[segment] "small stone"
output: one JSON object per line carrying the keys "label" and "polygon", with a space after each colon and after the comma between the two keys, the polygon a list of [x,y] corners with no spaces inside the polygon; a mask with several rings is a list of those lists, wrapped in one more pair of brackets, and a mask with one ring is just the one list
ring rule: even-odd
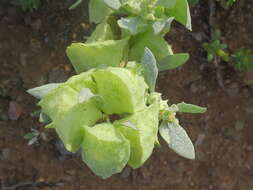
{"label": "small stone", "polygon": [[245,108],[245,111],[248,113],[253,114],[253,108]]}
{"label": "small stone", "polygon": [[205,138],[205,134],[199,134],[195,143],[195,146],[201,145],[203,142]]}
{"label": "small stone", "polygon": [[20,64],[24,67],[28,66],[27,65],[27,54],[23,53],[21,53],[20,56]]}
{"label": "small stone", "polygon": [[235,125],[235,129],[238,131],[240,131],[244,128],[245,124],[245,122],[243,121],[236,121]]}
{"label": "small stone", "polygon": [[10,156],[11,150],[8,148],[4,148],[2,151],[2,158],[4,159],[8,159]]}
{"label": "small stone", "polygon": [[228,95],[233,97],[238,96],[240,89],[239,85],[236,83],[232,83],[226,88],[226,93],[227,91]]}
{"label": "small stone", "polygon": [[18,120],[21,115],[23,111],[23,110],[20,104],[16,103],[18,102],[11,101],[9,104],[8,116],[10,120]]}

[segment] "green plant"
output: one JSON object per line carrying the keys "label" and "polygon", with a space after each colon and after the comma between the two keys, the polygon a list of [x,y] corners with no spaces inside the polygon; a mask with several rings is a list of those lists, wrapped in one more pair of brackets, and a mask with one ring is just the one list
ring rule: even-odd
{"label": "green plant", "polygon": [[38,8],[40,4],[40,0],[16,0],[15,4],[19,7],[24,11],[32,11],[34,9],[38,9]]}
{"label": "green plant", "polygon": [[220,40],[221,35],[220,31],[216,30],[216,31],[212,33],[211,41],[208,43],[204,43],[203,46],[205,50],[206,50],[208,54],[207,58],[209,62],[213,61],[215,58],[219,57],[223,60],[228,62],[230,58],[228,54],[223,50],[227,48],[227,45],[222,43]]}
{"label": "green plant", "polygon": [[38,141],[41,139],[45,140],[47,138],[45,133],[39,131],[35,129],[31,129],[32,132],[27,133],[24,137],[24,138],[28,140],[28,145],[38,144]]}
{"label": "green plant", "polygon": [[234,64],[234,66],[237,70],[242,71],[249,71],[253,69],[253,55],[251,50],[247,48],[241,48],[237,50],[231,55],[231,59]]}
{"label": "green plant", "polygon": [[27,92],[40,100],[39,105],[42,109],[41,117],[50,122],[46,127],[55,129],[68,151],[73,152],[81,149],[83,161],[87,164],[92,171],[104,179],[122,171],[127,164],[134,168],[141,167],[150,156],[156,143],[158,145],[158,131],[170,148],[182,156],[191,159],[195,159],[195,153],[193,145],[185,130],[181,127],[176,116],[176,112],[195,113],[205,113],[206,108],[184,103],[168,105],[166,100],[162,100],[160,93],[155,92],[155,87],[158,71],[173,69],[185,63],[189,56],[183,53],[173,54],[172,50],[163,37],[169,30],[172,20],[176,20],[191,28],[188,4],[186,0],[126,0],[122,1],[116,0],[90,0],[89,5],[90,21],[98,24],[95,30],[85,43],[73,43],[68,47],[66,52],[78,75],[73,76],[64,83],[54,83],[31,89]]}
{"label": "green plant", "polygon": [[220,31],[217,31],[217,30],[213,33],[212,37],[211,42],[202,44],[204,48],[207,52],[207,58],[209,62],[216,61],[217,61],[217,58],[229,63],[237,70],[242,71],[250,71],[253,67],[253,55],[251,50],[247,48],[241,48],[235,51],[234,53],[230,54],[226,51],[227,47],[227,45],[222,43],[220,40],[221,35]]}

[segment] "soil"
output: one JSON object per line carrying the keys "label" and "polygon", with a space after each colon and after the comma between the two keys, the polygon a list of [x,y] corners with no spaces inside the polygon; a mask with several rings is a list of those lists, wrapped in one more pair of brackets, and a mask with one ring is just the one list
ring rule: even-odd
{"label": "soil", "polygon": [[[181,125],[186,129],[195,145],[197,158],[193,161],[184,159],[168,149],[165,143],[161,139],[161,146],[156,148],[152,156],[141,168],[134,170],[127,167],[121,174],[115,175],[107,180],[103,180],[93,174],[77,155],[65,153],[53,130],[46,129],[38,122],[36,100],[26,93],[27,89],[50,82],[59,82],[64,81],[74,73],[65,54],[66,47],[73,41],[83,41],[91,32],[94,26],[88,24],[87,8],[86,1],[73,11],[68,11],[69,2],[57,0],[53,1],[44,1],[38,10],[32,12],[24,13],[11,4],[6,0],[1,0],[0,7],[0,184],[1,190],[86,190],[116,190],[120,189],[129,190],[190,190],[253,190],[253,125],[253,86],[249,86],[253,79],[253,72],[242,73],[234,70],[230,65],[221,63],[221,70],[206,61],[206,54],[202,47],[202,43],[210,39],[209,9],[206,1],[201,2],[191,10],[193,22],[193,32],[188,31],[179,24],[174,24],[173,29],[165,38],[173,45],[174,52],[189,52],[192,58],[183,66],[177,69],[160,73],[157,90],[173,103],[184,101],[208,107],[208,112],[200,115],[188,114],[179,114]],[[221,29],[223,36],[223,41],[228,44],[228,48],[232,51],[243,46],[253,49],[253,2],[249,0],[243,4],[239,2],[226,11],[217,4],[215,15],[217,27]],[[35,129],[41,132],[41,137],[37,143],[30,145],[23,136]],[[220,74],[216,75],[219,69]]]}

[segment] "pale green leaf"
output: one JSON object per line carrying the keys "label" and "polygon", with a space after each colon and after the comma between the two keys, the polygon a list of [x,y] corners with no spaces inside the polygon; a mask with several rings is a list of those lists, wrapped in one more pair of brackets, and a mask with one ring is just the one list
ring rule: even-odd
{"label": "pale green leaf", "polygon": [[130,155],[130,144],[128,140],[118,131],[116,127],[109,123],[104,123],[93,126],[95,127],[84,127],[85,132],[84,139],[82,145],[82,159],[95,174],[105,179],[116,173],[121,172],[126,165],[129,159]]}
{"label": "pale green leaf", "polygon": [[90,22],[99,23],[103,21],[111,14],[112,10],[107,6],[103,0],[89,0],[89,16]]}
{"label": "pale green leaf", "polygon": [[167,126],[165,123],[160,127],[162,127],[161,132],[162,130],[162,137],[165,137],[165,141],[168,142],[168,146],[179,155],[189,159],[195,159],[195,152],[194,147],[191,141],[191,140],[184,129],[181,126],[174,123],[167,123]]}
{"label": "pale green leaf", "polygon": [[91,91],[89,88],[82,88],[79,94],[79,103],[83,103],[84,102],[95,96]]}
{"label": "pale green leaf", "polygon": [[162,20],[155,21],[152,26],[155,34],[158,34],[162,32],[163,34],[167,33],[170,29],[171,24],[174,19],[174,17],[170,17],[170,18]]}
{"label": "pale green leaf", "polygon": [[41,99],[48,94],[53,90],[60,86],[63,83],[52,83],[48,84],[38,87],[27,90],[28,93],[33,96],[39,99]]}
{"label": "pale green leaf", "polygon": [[120,28],[128,30],[132,35],[135,35],[139,33],[144,31],[145,27],[147,26],[140,17],[131,17],[127,18],[122,18],[117,21],[119,22],[117,22]]}
{"label": "pale green leaf", "polygon": [[171,142],[170,137],[170,131],[168,125],[168,123],[164,121],[163,121],[159,127],[159,133],[164,140],[169,144]]}
{"label": "pale green leaf", "polygon": [[88,70],[92,68],[95,68],[101,65],[114,66],[119,66],[120,63],[123,57],[123,53],[124,49],[127,45],[128,39],[123,39],[125,40],[116,40],[118,41],[110,40],[101,42],[87,43],[89,44],[80,43],[76,43],[70,44],[72,45],[67,48],[67,54],[77,73],[80,73]]}
{"label": "pale green leaf", "polygon": [[191,18],[190,13],[188,2],[187,0],[176,0],[176,3],[174,7],[169,9],[166,9],[166,12],[167,16],[171,17],[175,17],[175,21],[176,20],[187,27],[186,28],[190,29],[188,30],[192,30],[191,22]]}
{"label": "pale green leaf", "polygon": [[145,48],[144,53],[144,55],[142,59],[141,63],[143,66],[143,73],[145,80],[148,85],[151,92],[153,92],[155,91],[155,87],[158,74],[158,70],[156,60],[152,52],[147,48]]}
{"label": "pale green leaf", "polygon": [[94,42],[110,40],[114,39],[112,31],[110,25],[105,22],[103,22],[97,25],[95,30],[87,40],[86,43],[90,43]]}
{"label": "pale green leaf", "polygon": [[176,0],[158,0],[156,4],[157,6],[161,6],[167,8],[173,8],[175,6],[176,2]]}
{"label": "pale green leaf", "polygon": [[191,113],[202,113],[206,112],[207,109],[206,108],[191,104],[188,104],[183,102],[178,104],[177,103],[178,110],[179,108],[178,112]]}
{"label": "pale green leaf", "polygon": [[159,61],[163,58],[170,54],[170,48],[167,43],[161,35],[155,35],[153,29],[151,28],[146,32],[139,34],[131,38],[130,43],[129,61],[141,61],[145,47],[149,48],[151,50],[155,57],[157,61]]}
{"label": "pale green leaf", "polygon": [[121,6],[121,4],[120,0],[103,0],[106,5],[113,9],[114,9],[118,10]]}
{"label": "pale green leaf", "polygon": [[163,59],[159,61],[158,65],[159,71],[170,70],[170,69],[174,69],[184,64],[189,58],[189,54],[185,53],[179,53],[177,54],[169,55],[164,58]]}

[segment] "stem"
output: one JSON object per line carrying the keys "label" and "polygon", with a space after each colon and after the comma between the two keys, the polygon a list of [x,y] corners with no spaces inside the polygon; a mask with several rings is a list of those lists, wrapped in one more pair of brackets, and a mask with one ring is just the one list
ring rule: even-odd
{"label": "stem", "polygon": [[78,5],[82,3],[82,0],[78,0],[68,8],[70,9],[68,10],[72,10],[75,9]]}

